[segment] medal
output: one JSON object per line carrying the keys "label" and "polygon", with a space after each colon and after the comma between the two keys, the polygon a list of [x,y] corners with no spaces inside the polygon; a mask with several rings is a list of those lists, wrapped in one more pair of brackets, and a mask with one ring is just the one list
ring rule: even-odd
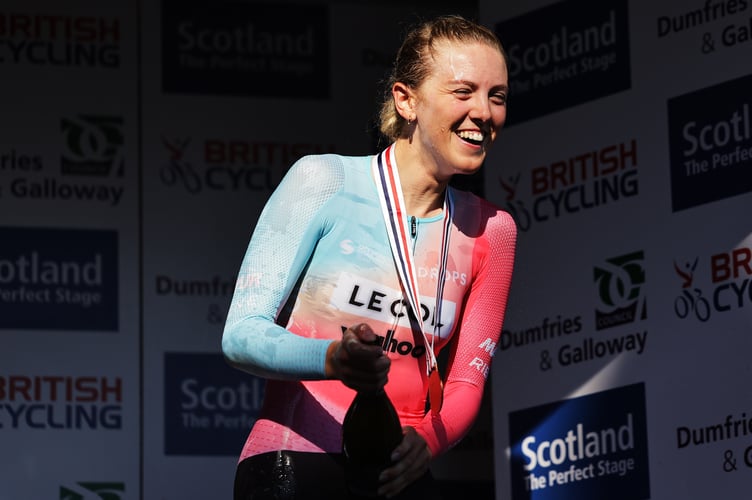
{"label": "medal", "polygon": [[439,372],[434,347],[435,338],[440,338],[441,309],[448,257],[449,241],[451,228],[453,205],[449,189],[447,187],[443,210],[443,227],[436,295],[435,316],[433,336],[429,342],[425,331],[420,305],[420,298],[416,268],[407,223],[407,216],[398,172],[396,167],[395,148],[393,143],[380,154],[374,157],[372,163],[372,171],[377,184],[377,189],[395,264],[403,290],[417,321],[426,346],[426,373],[429,383],[429,400],[432,413],[439,413],[443,400],[443,385]]}

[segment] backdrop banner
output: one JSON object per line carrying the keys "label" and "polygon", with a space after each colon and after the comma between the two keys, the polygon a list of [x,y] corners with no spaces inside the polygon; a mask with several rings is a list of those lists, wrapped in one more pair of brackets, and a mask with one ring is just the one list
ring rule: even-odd
{"label": "backdrop banner", "polygon": [[752,5],[748,2],[618,1],[597,3],[528,1],[480,2],[481,21],[496,31],[507,50],[510,76],[509,121],[485,166],[486,195],[513,215],[520,230],[517,261],[504,329],[493,364],[493,415],[496,499],[602,499],[745,498],[752,475],[752,393],[749,387],[752,311],[752,223],[747,215],[752,208],[752,75],[749,63]]}

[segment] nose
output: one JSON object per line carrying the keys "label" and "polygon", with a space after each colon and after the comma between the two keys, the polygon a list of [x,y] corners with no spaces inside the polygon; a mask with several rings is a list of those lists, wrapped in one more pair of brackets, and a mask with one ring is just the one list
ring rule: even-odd
{"label": "nose", "polygon": [[491,103],[488,97],[479,93],[475,97],[470,113],[470,118],[474,121],[479,121],[484,123],[490,120],[492,115],[491,110]]}

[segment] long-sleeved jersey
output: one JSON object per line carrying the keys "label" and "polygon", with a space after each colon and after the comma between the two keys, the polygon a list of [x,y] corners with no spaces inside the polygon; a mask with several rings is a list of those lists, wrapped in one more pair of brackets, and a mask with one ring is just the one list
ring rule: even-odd
{"label": "long-sleeved jersey", "polygon": [[271,451],[341,452],[341,423],[355,393],[337,380],[325,380],[325,361],[328,345],[341,337],[344,328],[363,322],[370,324],[392,362],[386,389],[404,425],[413,426],[425,439],[433,455],[438,456],[461,439],[474,424],[492,358],[501,330],[514,263],[516,227],[510,215],[473,194],[452,189],[453,215],[440,318],[435,317],[437,283],[441,250],[443,215],[409,220],[426,337],[432,339],[439,321],[438,338],[433,338],[434,350],[450,349],[445,371],[444,402],[439,414],[426,413],[427,378],[424,336],[412,330],[378,198],[377,187],[371,171],[372,157],[351,157],[329,154],[303,157],[292,166],[263,209],[241,265],[222,340],[223,353],[233,366],[268,379],[263,407],[239,458]]}

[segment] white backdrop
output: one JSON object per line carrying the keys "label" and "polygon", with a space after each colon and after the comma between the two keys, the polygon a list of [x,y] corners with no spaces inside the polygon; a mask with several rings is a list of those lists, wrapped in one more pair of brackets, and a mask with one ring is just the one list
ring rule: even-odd
{"label": "white backdrop", "polygon": [[[150,499],[229,498],[238,454],[259,407],[264,383],[227,366],[220,355],[220,336],[237,270],[260,208],[290,164],[305,153],[367,154],[376,151],[370,123],[376,110],[378,84],[392,60],[404,22],[427,9],[406,4],[349,2],[130,2],[26,0],[4,2],[0,9],[0,98],[5,126],[0,141],[0,347],[0,499],[57,498],[71,500],[90,498]],[[461,452],[465,467],[452,467],[451,456],[438,466],[440,478],[489,480],[491,444],[472,438]],[[468,456],[484,464],[466,474]]]}
{"label": "white backdrop", "polygon": [[493,369],[493,425],[495,440],[496,499],[602,499],[747,498],[752,474],[752,393],[749,386],[752,315],[752,226],[749,215],[752,204],[751,52],[752,6],[749,2],[621,1],[595,3],[526,1],[480,2],[481,21],[498,32],[510,55],[509,123],[486,166],[487,197],[512,211],[520,227],[518,256],[506,322]]}
{"label": "white backdrop", "polygon": [[[374,113],[377,84],[396,49],[402,24],[414,11],[405,4],[296,2],[294,6],[245,2],[118,2],[28,0],[4,2],[0,9],[0,100],[5,124],[0,142],[0,439],[0,499],[53,498],[201,498],[229,496],[237,454],[263,394],[261,382],[226,367],[219,353],[219,337],[236,270],[260,207],[292,160],[311,151],[359,154],[375,150],[368,124]],[[480,3],[480,21],[497,30],[509,51],[512,89],[508,125],[485,168],[485,194],[514,214],[520,226],[518,259],[505,327],[493,370],[493,413],[485,411],[472,435],[434,467],[444,480],[496,481],[496,498],[745,498],[752,470],[752,411],[749,385],[752,314],[752,241],[749,214],[752,203],[751,3],[745,0],[706,2],[624,0],[598,3],[511,1]],[[266,50],[259,43],[261,36],[290,41],[290,49]]]}
{"label": "white backdrop", "polygon": [[95,491],[119,493],[138,484],[139,454],[134,444],[139,432],[139,279],[136,272],[122,272],[138,261],[138,124],[137,97],[133,83],[137,68],[136,10],[126,2],[76,2],[61,8],[57,2],[4,2],[0,10],[0,101],[4,126],[0,142],[0,357],[0,446],[3,456],[0,499],[83,498],[74,495]]}

